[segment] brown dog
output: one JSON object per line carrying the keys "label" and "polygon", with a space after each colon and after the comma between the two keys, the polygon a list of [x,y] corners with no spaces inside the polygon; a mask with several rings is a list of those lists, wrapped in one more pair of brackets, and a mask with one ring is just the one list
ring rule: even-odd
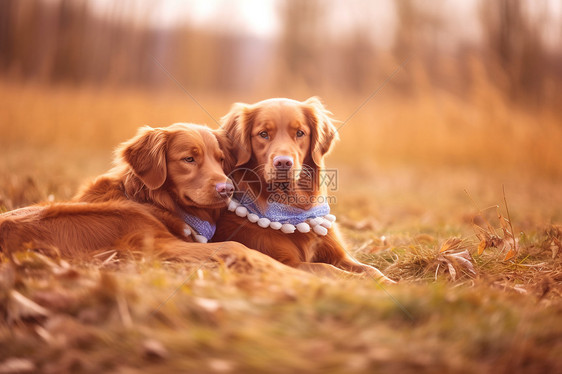
{"label": "brown dog", "polygon": [[317,204],[323,201],[324,186],[320,183],[324,165],[323,158],[330,150],[337,137],[337,131],[327,111],[318,99],[313,97],[303,102],[286,99],[270,99],[251,105],[236,103],[223,119],[223,129],[232,142],[231,151],[237,159],[237,164],[229,165],[235,169],[230,175],[237,187],[235,197],[241,204],[232,203],[228,212],[222,215],[217,224],[217,232],[213,240],[218,241],[230,238],[268,255],[287,265],[325,274],[343,274],[342,270],[367,274],[383,281],[394,283],[377,269],[357,261],[346,252],[326,204]]}
{"label": "brown dog", "polygon": [[[76,201],[92,203],[110,201],[133,201],[145,205],[178,236],[189,241],[197,240],[205,242],[213,235],[206,232],[207,238],[193,226],[188,228],[189,235],[184,235],[185,224],[191,225],[183,220],[177,221],[181,217],[196,217],[214,226],[220,212],[220,208],[225,206],[233,191],[233,186],[227,182],[227,178],[222,168],[225,156],[219,145],[217,138],[208,128],[198,125],[175,124],[166,128],[141,128],[135,137],[121,145],[117,151],[116,166],[106,174],[99,177],[91,184],[84,187],[75,197]],[[196,224],[196,220],[187,220]]]}
{"label": "brown dog", "polygon": [[10,253],[21,249],[24,243],[32,242],[34,248],[43,249],[56,248],[63,256],[78,257],[88,257],[95,251],[110,249],[141,251],[149,250],[161,257],[200,262],[211,259],[243,259],[246,264],[256,262],[268,267],[272,261],[236,242],[202,244],[211,236],[219,211],[228,201],[233,189],[222,169],[224,155],[214,133],[206,127],[189,124],[177,124],[164,128],[141,127],[136,137],[125,143],[118,149],[115,168],[86,187],[76,196],[76,202],[31,206],[0,215],[0,250]]}

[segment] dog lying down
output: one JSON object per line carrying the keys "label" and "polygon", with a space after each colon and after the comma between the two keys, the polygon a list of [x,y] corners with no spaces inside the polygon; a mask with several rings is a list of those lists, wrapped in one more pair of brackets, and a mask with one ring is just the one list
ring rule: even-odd
{"label": "dog lying down", "polygon": [[[65,257],[86,259],[97,253],[112,249],[124,252],[153,254],[161,258],[199,263],[211,260],[244,270],[275,271],[287,274],[295,271],[284,264],[314,273],[335,277],[349,274],[345,270],[369,275],[379,280],[394,283],[374,268],[358,262],[346,254],[335,227],[326,229],[323,237],[296,232],[292,235],[281,234],[281,231],[264,230],[256,226],[244,227],[247,221],[226,210],[235,189],[225,174],[222,168],[232,169],[234,165],[256,166],[257,157],[243,151],[262,152],[266,149],[242,143],[243,149],[227,138],[241,139],[241,131],[263,132],[259,124],[255,127],[248,113],[258,114],[258,108],[269,107],[269,116],[279,110],[290,118],[296,114],[308,133],[309,139],[293,159],[319,168],[335,136],[331,123],[317,100],[311,99],[303,103],[287,100],[263,102],[244,109],[237,107],[226,117],[225,130],[214,131],[200,125],[188,124],[176,124],[163,128],[142,127],[134,137],[117,148],[114,168],[81,189],[72,202],[30,206],[0,215],[0,251],[8,254],[22,249],[26,243],[32,243],[32,248],[49,251],[55,250]],[[295,145],[280,143],[288,149]],[[286,131],[281,127],[271,133]],[[259,195],[258,203],[263,203],[263,196]],[[274,121],[268,122],[270,127],[278,123]],[[273,156],[273,168],[278,168]]]}
{"label": "dog lying down", "polygon": [[329,113],[318,99],[314,97],[303,102],[287,99],[271,99],[252,104],[235,104],[223,119],[222,128],[231,141],[230,149],[237,161],[233,171],[228,171],[237,188],[234,199],[229,206],[230,211],[220,217],[217,226],[217,232],[213,239],[217,241],[231,239],[264,253],[287,265],[317,273],[339,276],[349,272],[361,273],[386,283],[395,283],[374,267],[361,263],[348,254],[334,222],[336,217],[330,214],[330,207],[325,201],[325,187],[322,183],[322,173],[325,173],[324,158],[337,138],[337,130]]}
{"label": "dog lying down", "polygon": [[54,249],[63,256],[74,258],[90,258],[94,253],[112,249],[135,252],[150,252],[164,259],[174,259],[200,263],[209,260],[269,269],[285,267],[265,255],[249,249],[237,242],[205,243],[213,236],[220,211],[228,202],[234,189],[221,168],[225,156],[219,145],[222,135],[203,126],[191,124],[175,124],[164,128],[142,127],[135,137],[123,144],[117,149],[114,168],[83,188],[72,202],[30,206],[0,215],[0,250],[8,254],[22,249],[24,243],[32,243],[33,248],[49,251]]}

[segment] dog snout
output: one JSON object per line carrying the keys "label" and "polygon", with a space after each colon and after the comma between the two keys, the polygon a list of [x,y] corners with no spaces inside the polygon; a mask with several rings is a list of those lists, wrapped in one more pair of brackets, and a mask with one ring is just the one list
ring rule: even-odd
{"label": "dog snout", "polygon": [[276,156],[273,160],[273,164],[276,169],[281,170],[289,170],[294,164],[293,158],[290,156]]}
{"label": "dog snout", "polygon": [[218,183],[214,186],[219,195],[224,198],[231,198],[234,192],[234,187],[232,184],[228,183]]}

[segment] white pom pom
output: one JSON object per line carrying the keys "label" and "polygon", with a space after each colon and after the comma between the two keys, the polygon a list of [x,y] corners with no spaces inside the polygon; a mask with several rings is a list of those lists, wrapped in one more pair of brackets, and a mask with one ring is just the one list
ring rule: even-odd
{"label": "white pom pom", "polygon": [[271,222],[270,224],[270,228],[275,229],[273,230],[277,230],[281,229],[282,225],[280,222]]}
{"label": "white pom pom", "polygon": [[191,235],[192,231],[191,230],[186,224],[186,227],[185,227],[183,232],[186,237],[192,236]]}
{"label": "white pom pom", "polygon": [[314,227],[318,225],[322,222],[320,217],[316,217],[316,218],[309,219],[309,221],[308,222],[311,227]]}
{"label": "white pom pom", "polygon": [[248,220],[253,223],[257,222],[258,221],[260,217],[258,215],[251,213],[250,212],[247,216]]}
{"label": "white pom pom", "polygon": [[294,233],[295,229],[296,229],[294,225],[290,224],[283,224],[281,228],[281,232],[289,234],[290,233]]}
{"label": "white pom pom", "polygon": [[310,227],[309,224],[305,223],[306,222],[302,222],[298,224],[297,223],[296,228],[297,230],[302,233],[307,233],[310,231]]}
{"label": "white pom pom", "polygon": [[322,223],[321,221],[320,225],[328,229],[332,227],[332,222],[326,219],[322,219]]}
{"label": "white pom pom", "polygon": [[232,200],[229,202],[228,209],[229,211],[234,212],[239,205],[236,201]]}
{"label": "white pom pom", "polygon": [[323,236],[327,235],[328,231],[326,228],[320,225],[318,225],[314,227],[313,230],[315,233],[321,236]]}
{"label": "white pom pom", "polygon": [[270,225],[271,221],[267,218],[260,218],[257,222],[258,225],[263,228],[267,228]]}
{"label": "white pom pom", "polygon": [[336,216],[331,214],[328,214],[324,216],[325,219],[331,222],[335,222],[336,220]]}
{"label": "white pom pom", "polygon": [[196,235],[198,234],[194,235],[195,242],[196,241],[200,243],[207,243],[207,238],[201,235]]}
{"label": "white pom pom", "polygon": [[248,215],[248,209],[243,206],[238,206],[235,211],[236,215],[240,217],[246,217],[247,213]]}

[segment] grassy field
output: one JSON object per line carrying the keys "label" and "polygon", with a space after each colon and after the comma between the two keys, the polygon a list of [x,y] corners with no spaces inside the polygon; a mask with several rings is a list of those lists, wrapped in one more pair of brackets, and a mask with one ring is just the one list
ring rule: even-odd
{"label": "grassy field", "polygon": [[[85,263],[43,256],[23,248],[12,263],[3,257],[0,268],[0,372],[244,372],[469,372],[562,372],[562,265],[560,251],[562,234],[562,162],[558,153],[562,138],[562,120],[548,110],[529,112],[513,107],[489,86],[462,99],[438,92],[402,97],[390,91],[377,96],[340,128],[341,141],[327,163],[338,172],[335,211],[351,252],[359,259],[382,269],[400,284],[383,288],[370,279],[321,279],[301,272],[267,273],[260,269],[245,271],[209,264],[177,264],[148,259],[119,258],[110,252]],[[70,199],[80,184],[110,168],[112,147],[134,135],[135,129],[144,124],[163,125],[185,120],[213,125],[214,121],[184,94],[151,94],[139,92],[25,86],[0,83],[0,209],[4,211],[42,201]],[[345,121],[363,101],[327,95],[323,98],[338,120]],[[253,101],[261,98],[218,98],[201,94],[197,98],[215,119],[226,113],[232,101]],[[513,228],[502,229],[503,217],[507,216],[503,187]],[[479,245],[496,237],[496,241],[479,255]],[[517,243],[512,258],[504,260],[513,243]]]}

